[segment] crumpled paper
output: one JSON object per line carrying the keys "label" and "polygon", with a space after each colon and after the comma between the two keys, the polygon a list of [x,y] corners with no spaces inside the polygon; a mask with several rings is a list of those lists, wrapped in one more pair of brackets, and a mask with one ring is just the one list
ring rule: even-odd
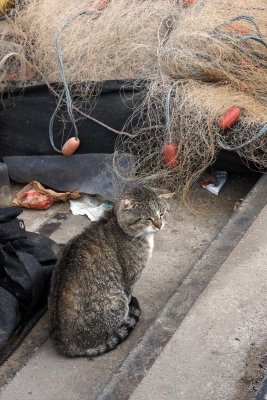
{"label": "crumpled paper", "polygon": [[12,205],[18,206],[26,208],[37,209],[48,209],[54,203],[60,201],[66,201],[70,199],[77,199],[81,197],[80,193],[76,192],[57,192],[51,189],[47,189],[42,186],[38,181],[33,181],[28,184],[21,190],[18,192],[12,202]]}
{"label": "crumpled paper", "polygon": [[74,216],[75,215],[85,215],[92,221],[96,221],[103,215],[106,210],[112,207],[111,203],[109,201],[105,200],[105,201],[101,198],[98,196],[94,196],[83,194],[81,198],[79,200],[75,200],[75,201],[70,200],[70,208]]}

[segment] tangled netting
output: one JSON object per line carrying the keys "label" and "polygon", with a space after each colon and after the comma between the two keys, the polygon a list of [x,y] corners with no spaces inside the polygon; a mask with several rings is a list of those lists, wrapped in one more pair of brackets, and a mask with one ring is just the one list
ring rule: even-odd
{"label": "tangled netting", "polygon": [[25,80],[26,75],[28,75],[31,68],[27,66],[29,65],[26,59],[25,41],[23,35],[15,34],[11,27],[11,26],[6,25],[1,29],[0,40],[0,89],[1,91],[5,90],[8,85],[11,81],[16,81]]}
{"label": "tangled netting", "polygon": [[[252,162],[259,169],[264,170],[267,166],[267,90],[266,86],[267,72],[267,21],[266,17],[267,5],[265,1],[249,1],[241,0],[233,2],[211,0],[196,2],[194,7],[183,10],[161,23],[168,27],[164,35],[159,35],[157,71],[147,75],[147,94],[141,106],[135,110],[135,118],[139,122],[133,126],[133,119],[127,122],[125,129],[133,128],[133,138],[120,137],[117,142],[117,155],[128,150],[135,155],[137,169],[135,179],[154,185],[162,184],[180,193],[185,200],[191,186],[201,174],[215,159],[220,149],[235,151],[248,162]],[[222,130],[217,123],[221,116],[234,105],[239,107],[241,114],[239,119],[230,129]],[[172,145],[175,150],[175,163],[167,163],[165,143]],[[115,154],[114,167],[125,179],[129,179],[117,165]]]}
{"label": "tangled netting", "polygon": [[[48,82],[61,82],[62,76],[58,62],[60,58],[64,64],[64,70],[65,78],[69,85],[75,84],[78,96],[87,95],[91,92],[91,85],[88,89],[88,82],[100,82],[104,80],[125,79],[134,79],[140,76],[144,69],[156,62],[157,32],[161,19],[166,17],[176,9],[175,0],[112,0],[64,0],[64,5],[61,1],[47,0],[23,0],[13,22],[14,30],[24,35],[27,40],[27,48],[29,59],[38,69]],[[83,81],[81,85],[76,84]]]}
{"label": "tangled netting", "polygon": [[[53,0],[21,0],[18,4],[9,22],[13,33],[13,42],[19,42],[23,50],[17,54],[10,55],[9,60],[10,65],[24,61],[27,69],[38,71],[39,78],[46,83],[54,95],[58,96],[58,104],[49,126],[49,133],[51,144],[55,151],[62,152],[54,145],[53,134],[54,119],[62,121],[63,133],[66,110],[73,127],[74,134],[78,138],[78,131],[76,125],[78,118],[89,117],[101,91],[101,83],[105,80],[134,80],[140,78],[145,70],[151,68],[157,60],[158,27],[162,18],[166,18],[178,8],[175,0],[102,0],[64,0],[64,4]],[[7,60],[3,60],[3,65],[8,69]]]}
{"label": "tangled netting", "polygon": [[[235,2],[216,0],[64,0],[64,4],[53,0],[22,0],[10,21],[13,34],[11,41],[7,33],[1,36],[7,50],[3,50],[0,66],[3,77],[14,60],[28,70],[35,69],[60,100],[54,116],[63,108],[67,109],[75,131],[75,120],[91,112],[100,89],[99,82],[110,79],[134,79],[137,87],[146,88],[142,105],[133,104],[133,116],[126,124],[117,141],[114,158],[114,169],[125,182],[134,180],[152,185],[162,185],[178,192],[185,200],[191,186],[205,169],[215,160],[220,149],[235,151],[247,162],[252,162],[258,169],[265,170],[267,165],[266,143],[267,139],[267,37],[266,0],[239,0]],[[240,108],[240,118],[228,129],[223,129],[217,124],[220,117],[233,106]],[[135,156],[136,170],[134,177],[121,168],[120,158],[126,152],[130,152]],[[53,145],[53,123],[50,123],[50,137]],[[59,87],[50,85],[54,82],[64,83]]]}

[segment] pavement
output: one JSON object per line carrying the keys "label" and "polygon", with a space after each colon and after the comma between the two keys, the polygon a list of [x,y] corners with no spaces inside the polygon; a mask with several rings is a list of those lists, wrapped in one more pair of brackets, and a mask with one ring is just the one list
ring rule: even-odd
{"label": "pavement", "polygon": [[[130,337],[114,351],[91,361],[84,359],[67,359],[56,354],[48,337],[46,315],[42,319],[22,346],[0,370],[6,378],[0,394],[0,400],[50,400],[54,399],[63,400],[141,400],[146,399],[189,400],[247,400],[252,399],[259,387],[267,366],[267,337],[266,333],[267,279],[266,257],[267,253],[267,235],[266,231],[267,213],[266,199],[267,189],[267,180],[264,176],[250,193],[239,210],[232,215],[233,204],[244,195],[245,188],[232,181],[219,198],[209,197],[213,201],[208,204],[209,214],[193,216],[180,206],[175,207],[173,224],[157,239],[153,258],[135,288],[143,309],[142,319]],[[65,241],[75,223],[72,215],[65,219],[63,209],[50,215],[50,222],[40,226],[40,218],[35,218],[35,229],[42,231],[58,241],[64,237]],[[87,223],[84,219],[79,219],[79,229]],[[202,201],[207,201],[205,193]]]}
{"label": "pavement", "polygon": [[242,390],[240,382],[247,374],[248,362],[256,363],[257,359],[251,360],[255,348],[266,349],[267,333],[267,205],[260,214],[213,278],[206,289],[192,308],[145,377],[130,397],[131,400],[211,400],[248,399],[252,397],[254,391]]}

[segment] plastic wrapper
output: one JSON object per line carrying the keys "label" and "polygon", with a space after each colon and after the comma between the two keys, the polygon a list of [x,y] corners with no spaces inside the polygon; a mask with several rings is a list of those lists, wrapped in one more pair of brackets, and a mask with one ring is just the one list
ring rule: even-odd
{"label": "plastic wrapper", "polygon": [[227,179],[228,175],[226,171],[216,171],[215,174],[214,178],[211,182],[210,180],[202,182],[202,187],[212,193],[216,195],[218,195],[221,189],[224,185]]}
{"label": "plastic wrapper", "polygon": [[12,205],[18,206],[26,208],[41,209],[48,209],[54,203],[60,201],[66,201],[70,199],[76,199],[80,198],[80,194],[76,192],[71,193],[71,192],[60,193],[52,190],[44,188],[40,183],[36,181],[32,181],[16,194],[16,197],[12,200]]}

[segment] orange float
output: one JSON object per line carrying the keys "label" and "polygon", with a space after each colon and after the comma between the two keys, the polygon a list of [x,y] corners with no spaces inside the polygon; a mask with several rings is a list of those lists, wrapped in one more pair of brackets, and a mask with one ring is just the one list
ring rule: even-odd
{"label": "orange float", "polygon": [[173,143],[165,143],[164,146],[164,157],[165,163],[168,167],[172,168],[176,168],[178,165],[178,151],[177,146]]}
{"label": "orange float", "polygon": [[190,7],[194,6],[197,2],[197,0],[183,0],[183,3],[185,7]]}
{"label": "orange float", "polygon": [[62,153],[63,155],[68,157],[72,155],[78,148],[80,144],[80,140],[79,139],[75,137],[71,137],[71,138],[67,140],[65,144],[63,145],[62,149]]}
{"label": "orange float", "polygon": [[239,119],[241,112],[240,108],[236,106],[233,106],[224,113],[220,118],[218,122],[219,127],[224,130],[229,128]]}
{"label": "orange float", "polygon": [[249,28],[248,24],[238,22],[234,22],[232,23],[227,25],[224,29],[226,32],[231,33],[235,33],[243,35],[248,35],[248,34],[250,30],[250,26]]}
{"label": "orange float", "polygon": [[98,10],[101,10],[105,8],[105,6],[106,8],[109,2],[109,0],[99,0],[96,7]]}

